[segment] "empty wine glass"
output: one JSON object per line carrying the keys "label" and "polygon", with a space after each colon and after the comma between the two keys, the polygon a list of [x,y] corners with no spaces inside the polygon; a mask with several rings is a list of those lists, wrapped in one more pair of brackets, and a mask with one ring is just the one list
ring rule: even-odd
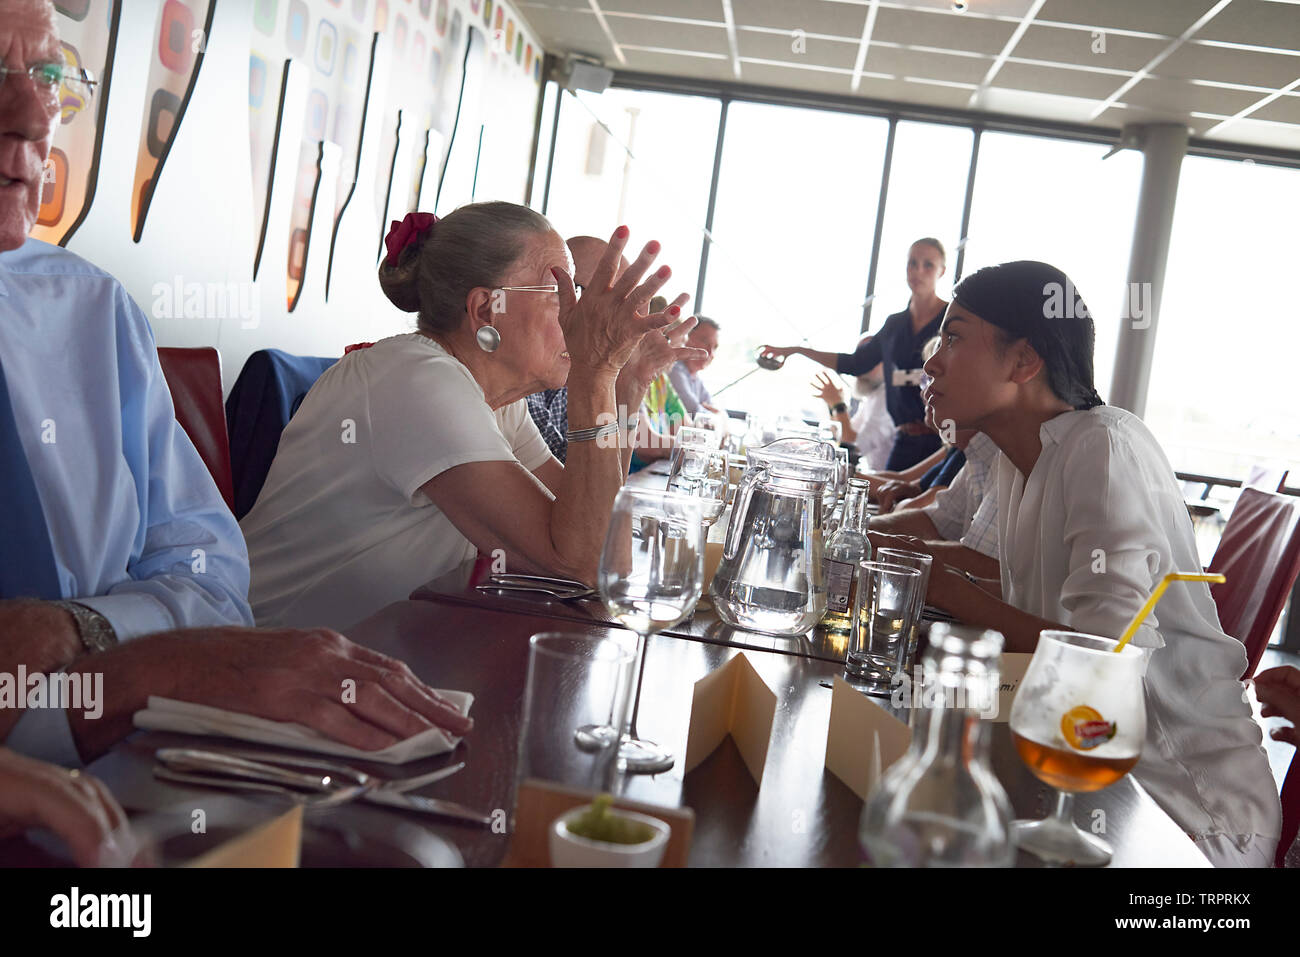
{"label": "empty wine glass", "polygon": [[616,620],[636,634],[638,662],[635,671],[631,714],[621,736],[620,766],[630,773],[656,773],[673,767],[673,755],[654,743],[640,739],[636,726],[647,637],[680,622],[692,612],[702,593],[705,549],[701,498],[626,486],[616,498],[600,562],[597,587],[607,609]]}

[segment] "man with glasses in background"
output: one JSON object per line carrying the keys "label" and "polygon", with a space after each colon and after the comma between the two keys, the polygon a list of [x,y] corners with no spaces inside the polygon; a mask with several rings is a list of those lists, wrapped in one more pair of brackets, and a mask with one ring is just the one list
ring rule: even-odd
{"label": "man with glasses in background", "polygon": [[[132,730],[131,717],[153,694],[310,726],[331,738],[364,749],[380,749],[436,725],[463,735],[473,724],[416,679],[403,664],[352,644],[332,631],[250,630],[248,554],[238,526],[191,442],[177,422],[148,321],[117,280],[69,251],[28,237],[40,206],[44,173],[65,89],[89,97],[94,79],[64,70],[53,5],[47,0],[0,0],[0,675],[69,672],[69,678],[99,676],[103,693],[96,713],[0,702],[0,741],[15,752],[72,767],[101,753]],[[42,776],[68,773],[0,751],[0,794],[45,794],[66,812],[61,818],[31,800],[0,802],[0,831],[43,821],[70,839],[81,862],[119,814],[104,791],[74,771],[75,789],[47,787]],[[356,704],[342,704],[338,688],[349,678],[357,681]]]}

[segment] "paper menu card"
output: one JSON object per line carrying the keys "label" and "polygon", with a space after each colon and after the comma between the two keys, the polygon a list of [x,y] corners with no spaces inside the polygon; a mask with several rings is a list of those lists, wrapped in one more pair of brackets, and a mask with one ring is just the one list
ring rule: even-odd
{"label": "paper menu card", "polygon": [[885,769],[905,753],[911,742],[910,728],[842,679],[837,676],[834,681],[824,766],[838,777],[864,801]]}
{"label": "paper menu card", "polygon": [[297,805],[290,810],[268,822],[207,852],[185,865],[191,868],[295,868],[299,867],[302,831],[303,805]]}
{"label": "paper menu card", "polygon": [[776,696],[754,669],[743,651],[731,659],[723,666],[695,683],[683,770],[688,773],[702,763],[730,734],[757,786],[761,785],[777,704]]}
{"label": "paper menu card", "polygon": [[1032,658],[1032,653],[1015,653],[1007,652],[1002,654],[1000,666],[1000,682],[997,714],[991,719],[996,723],[1005,723],[1010,721],[1011,708],[1017,691]]}

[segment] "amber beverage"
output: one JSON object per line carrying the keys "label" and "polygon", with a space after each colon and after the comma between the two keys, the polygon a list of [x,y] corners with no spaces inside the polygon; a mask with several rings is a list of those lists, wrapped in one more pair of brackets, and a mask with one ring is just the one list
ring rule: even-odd
{"label": "amber beverage", "polygon": [[1071,750],[1047,746],[1012,732],[1012,737],[1019,755],[1031,772],[1046,784],[1061,791],[1076,792],[1090,792],[1104,789],[1119,780],[1137,764],[1140,754],[1129,757],[1097,757]]}

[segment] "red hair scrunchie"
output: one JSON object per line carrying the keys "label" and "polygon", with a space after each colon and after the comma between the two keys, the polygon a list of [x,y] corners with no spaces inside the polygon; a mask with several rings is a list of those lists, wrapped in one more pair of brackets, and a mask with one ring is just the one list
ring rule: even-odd
{"label": "red hair scrunchie", "polygon": [[400,222],[395,220],[391,222],[389,234],[385,237],[385,244],[388,250],[386,261],[390,267],[397,267],[401,252],[409,245],[419,239],[433,227],[438,219],[434,214],[422,212],[410,212]]}

